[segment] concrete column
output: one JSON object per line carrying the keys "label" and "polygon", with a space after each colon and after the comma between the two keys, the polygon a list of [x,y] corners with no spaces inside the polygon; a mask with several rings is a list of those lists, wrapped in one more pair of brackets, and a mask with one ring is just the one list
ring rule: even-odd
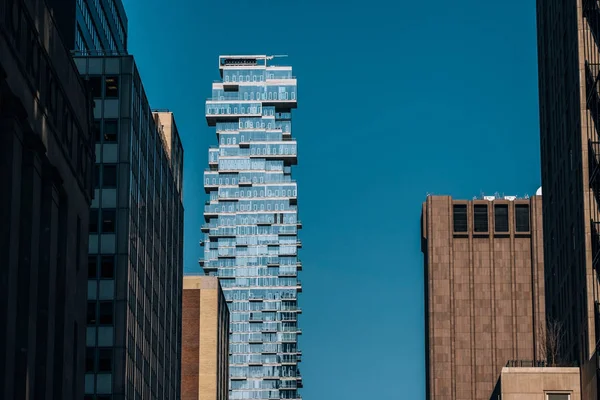
{"label": "concrete column", "polygon": [[[21,194],[21,171],[23,140],[19,120],[12,115],[6,115],[7,110],[0,106],[0,187],[4,193],[0,198],[0,253],[0,317],[0,379],[0,398],[14,399],[14,381],[15,333],[17,302],[17,284],[19,236],[19,230]],[[1,92],[0,97],[4,97]]]}
{"label": "concrete column", "polygon": [[46,150],[36,134],[26,133],[24,137],[24,143],[21,180],[21,206],[19,256],[17,286],[16,346],[15,369],[15,398],[26,400],[33,399],[35,380],[36,333],[37,313],[37,297],[41,200],[41,162]]}
{"label": "concrete column", "polygon": [[53,391],[53,379],[52,371],[54,360],[55,320],[56,272],[58,237],[58,217],[60,178],[55,170],[49,163],[45,163],[43,170],[42,195],[40,230],[39,262],[38,307],[36,338],[37,353],[36,358],[36,399],[50,398]]}

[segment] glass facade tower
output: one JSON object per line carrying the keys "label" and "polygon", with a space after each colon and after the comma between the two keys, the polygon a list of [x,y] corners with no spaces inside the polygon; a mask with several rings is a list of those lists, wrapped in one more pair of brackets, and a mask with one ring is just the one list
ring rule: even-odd
{"label": "glass facade tower", "polygon": [[97,54],[97,52],[103,52],[103,54],[114,53],[114,54],[127,52],[127,19],[123,5],[121,0],[77,0],[76,15],[75,40],[75,50],[81,53],[86,53]]}
{"label": "glass facade tower", "polygon": [[291,167],[297,162],[297,144],[291,133],[291,109],[296,108],[297,86],[290,66],[271,66],[272,56],[221,56],[218,63],[222,80],[212,85],[212,96],[206,103],[207,125],[216,127],[218,146],[209,149],[209,166],[204,175],[205,190],[211,196],[205,207],[204,258],[200,263],[206,274],[219,277],[229,307],[231,318],[230,355],[230,399],[298,399],[302,382],[298,365],[301,353],[298,349],[298,295],[302,290],[298,275],[302,265],[298,258],[298,250],[301,246],[298,236],[297,184],[291,177]]}

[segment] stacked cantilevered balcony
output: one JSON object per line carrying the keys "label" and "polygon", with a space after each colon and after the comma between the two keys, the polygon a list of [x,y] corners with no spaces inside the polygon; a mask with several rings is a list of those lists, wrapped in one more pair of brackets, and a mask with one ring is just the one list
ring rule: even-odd
{"label": "stacked cantilevered balcony", "polygon": [[296,80],[291,76],[291,67],[272,67],[267,64],[270,58],[263,56],[226,57],[218,60],[222,81],[213,83],[212,97],[206,101],[206,116],[209,126],[215,126],[219,145],[209,150],[209,166],[204,175],[205,191],[210,197],[205,206],[203,230],[205,251],[204,259],[200,261],[205,273],[219,277],[230,309],[231,318],[230,357],[230,399],[253,398],[300,398],[297,389],[303,386],[297,366],[301,355],[297,347],[297,338],[301,332],[297,325],[299,313],[298,294],[303,290],[297,276],[302,267],[297,255],[301,244],[297,235],[301,225],[297,218],[297,186],[291,175],[291,168],[297,162],[297,144],[291,133],[291,109],[296,108]]}

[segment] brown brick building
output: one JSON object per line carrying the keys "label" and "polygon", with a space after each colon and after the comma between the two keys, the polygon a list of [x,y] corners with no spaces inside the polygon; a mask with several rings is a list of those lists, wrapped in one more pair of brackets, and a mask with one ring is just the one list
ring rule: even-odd
{"label": "brown brick building", "polygon": [[84,356],[85,352],[88,231],[89,210],[92,192],[93,147],[91,99],[83,82],[43,0],[0,0],[0,189],[0,399],[15,399],[78,400],[84,397]]}
{"label": "brown brick building", "polygon": [[182,331],[182,377],[181,400],[227,400],[228,394],[229,313],[227,304],[219,283],[218,278],[205,276],[185,276],[183,286]]}
{"label": "brown brick building", "polygon": [[519,200],[511,198],[467,201],[454,200],[448,196],[429,196],[422,208],[422,248],[425,266],[426,359],[427,400],[488,400],[503,369],[509,360],[539,360],[540,339],[545,322],[541,197],[536,196],[528,200]]}

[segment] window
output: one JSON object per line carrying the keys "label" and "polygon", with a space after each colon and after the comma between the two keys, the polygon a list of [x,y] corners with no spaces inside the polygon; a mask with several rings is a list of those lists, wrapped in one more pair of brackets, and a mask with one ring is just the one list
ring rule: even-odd
{"label": "window", "polygon": [[99,188],[100,186],[100,167],[99,165],[95,165],[94,168],[94,186],[95,188]]}
{"label": "window", "polygon": [[495,228],[495,232],[509,232],[508,213],[508,205],[496,205],[494,209]]}
{"label": "window", "polygon": [[106,89],[105,96],[107,98],[118,98],[119,94],[118,79],[117,77],[106,77],[105,80],[105,91]]}
{"label": "window", "polygon": [[99,323],[101,324],[108,325],[112,325],[113,323],[113,303],[109,301],[108,302],[104,301],[106,302],[100,302],[99,313]]}
{"label": "window", "polygon": [[561,394],[556,393],[554,394],[548,393],[547,396],[547,400],[570,400],[570,394],[564,393],[559,393]]}
{"label": "window", "polygon": [[115,261],[114,256],[102,256],[100,275],[101,278],[112,279],[114,278],[114,269]]}
{"label": "window", "polygon": [[104,123],[104,142],[107,143],[113,143],[117,142],[118,132],[118,121],[116,120],[105,120]]}
{"label": "window", "polygon": [[94,129],[93,133],[95,140],[95,142],[100,142],[101,128],[101,120],[95,118],[93,128]]}
{"label": "window", "polygon": [[90,325],[94,325],[96,322],[97,317],[96,312],[96,302],[94,301],[89,301],[87,305],[87,324]]}
{"label": "window", "polygon": [[487,209],[488,209],[487,205],[474,205],[474,232],[488,232],[488,216]]}
{"label": "window", "polygon": [[516,204],[515,207],[515,216],[516,232],[530,232],[529,215],[529,205],[525,204]]}
{"label": "window", "polygon": [[98,370],[100,372],[111,372],[112,368],[112,349],[100,349],[99,351]]}
{"label": "window", "polygon": [[117,169],[116,165],[104,165],[103,168],[102,186],[105,187],[116,187],[117,183]]}
{"label": "window", "polygon": [[85,371],[86,372],[94,372],[94,368],[95,348],[93,347],[87,347],[86,350]]}
{"label": "window", "polygon": [[467,208],[466,204],[458,204],[453,206],[453,212],[454,232],[467,232],[468,227],[467,222]]}
{"label": "window", "polygon": [[101,82],[101,78],[99,77],[90,77],[89,80],[89,87],[93,98],[97,98],[102,97]]}
{"label": "window", "polygon": [[97,259],[96,255],[89,255],[88,258],[88,278],[95,279],[97,275]]}
{"label": "window", "polygon": [[113,233],[115,232],[116,220],[116,210],[112,209],[104,209],[106,210],[102,210],[102,233]]}
{"label": "window", "polygon": [[98,233],[98,209],[90,209],[89,220],[89,233]]}

